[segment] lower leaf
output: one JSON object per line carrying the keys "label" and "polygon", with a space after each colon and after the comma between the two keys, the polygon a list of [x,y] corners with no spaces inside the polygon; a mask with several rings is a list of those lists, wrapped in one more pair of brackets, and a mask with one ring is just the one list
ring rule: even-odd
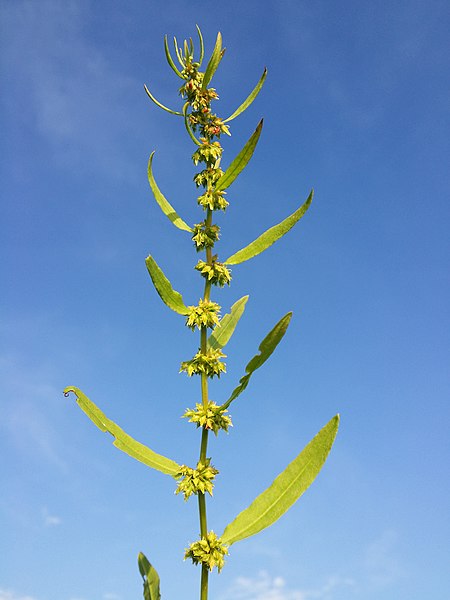
{"label": "lower leaf", "polygon": [[144,554],[141,551],[138,556],[138,564],[140,573],[144,581],[144,591],[143,589],[144,600],[161,600],[160,589],[160,579],[158,574],[154,567],[150,563]]}

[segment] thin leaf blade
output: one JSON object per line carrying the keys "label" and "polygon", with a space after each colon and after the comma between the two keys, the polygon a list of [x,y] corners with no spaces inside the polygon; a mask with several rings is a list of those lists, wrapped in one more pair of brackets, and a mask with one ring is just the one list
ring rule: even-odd
{"label": "thin leaf blade", "polygon": [[166,474],[173,476],[176,474],[180,467],[176,462],[153,451],[145,445],[139,442],[126,433],[115,423],[106,417],[106,416],[79,388],[72,386],[64,388],[64,395],[67,396],[71,392],[75,393],[77,403],[83,411],[100,430],[111,434],[114,438],[113,445],[136,460],[154,469]]}
{"label": "thin leaf blade", "polygon": [[287,233],[304,215],[312,202],[313,194],[312,190],[305,203],[289,216],[280,223],[272,227],[262,234],[254,241],[228,258],[223,264],[238,264],[250,259],[261,253],[268,248]]}
{"label": "thin leaf blade", "polygon": [[204,55],[204,43],[202,34],[199,26],[196,23],[196,27],[199,39],[199,43],[200,51],[199,58],[198,62],[200,67],[203,61]]}
{"label": "thin leaf blade", "polygon": [[181,294],[173,289],[171,284],[155,261],[152,256],[149,255],[145,260],[147,268],[156,290],[165,304],[174,311],[183,315],[187,315],[189,311],[183,301]]}
{"label": "thin leaf blade", "polygon": [[273,482],[270,486],[251,503],[249,507],[242,512],[226,527],[222,536],[223,542],[230,545],[255,534],[268,527],[276,521],[292,506],[314,481],[323,466],[330,451],[336,436],[339,424],[339,415],[336,415],[327,423],[302,451]]}
{"label": "thin leaf blade", "polygon": [[149,183],[156,201],[163,212],[176,227],[181,230],[191,232],[194,230],[179,216],[172,206],[161,192],[155,180],[152,167],[153,157],[156,152],[152,152],[149,158],[148,165],[148,171],[147,169]]}
{"label": "thin leaf blade", "polygon": [[155,568],[151,564],[143,553],[141,551],[138,556],[138,564],[140,573],[143,579],[144,592],[143,590],[144,600],[161,600],[160,589],[160,578]]}
{"label": "thin leaf blade", "polygon": [[225,50],[222,50],[222,36],[220,32],[218,32],[213,52],[206,68],[203,78],[202,84],[202,88],[205,89],[210,82],[224,54]]}
{"label": "thin leaf blade", "polygon": [[238,116],[248,108],[252,103],[255,99],[259,93],[265,81],[267,74],[267,68],[264,68],[263,74],[255,87],[246,99],[228,118],[224,120],[224,124],[232,120]]}
{"label": "thin leaf blade", "polygon": [[258,348],[259,352],[250,361],[246,367],[246,374],[240,379],[239,384],[233,391],[230,397],[221,407],[225,409],[245,390],[254,371],[263,365],[271,355],[284,336],[289,325],[292,315],[292,311],[283,316],[266,336],[260,344]]}
{"label": "thin leaf blade", "polygon": [[165,35],[164,40],[164,46],[166,58],[169,65],[178,76],[183,79],[183,77],[181,73],[175,64],[170,53],[169,47],[168,44],[167,35]]}
{"label": "thin leaf blade", "polygon": [[215,187],[216,190],[223,190],[229,187],[246,166],[250,160],[253,154],[261,134],[263,124],[263,120],[262,118],[256,129],[243,148],[235,158],[222,176],[218,180]]}
{"label": "thin leaf blade", "polygon": [[182,113],[170,109],[158,101],[151,93],[146,84],[144,84],[144,88],[146,93],[151,100],[159,107],[168,112],[175,115],[182,116]]}
{"label": "thin leaf blade", "polygon": [[244,312],[246,303],[249,297],[250,296],[246,295],[232,305],[231,309],[229,314],[225,314],[221,320],[219,326],[216,327],[208,338],[208,346],[216,350],[222,348],[227,344],[235,329],[239,320]]}

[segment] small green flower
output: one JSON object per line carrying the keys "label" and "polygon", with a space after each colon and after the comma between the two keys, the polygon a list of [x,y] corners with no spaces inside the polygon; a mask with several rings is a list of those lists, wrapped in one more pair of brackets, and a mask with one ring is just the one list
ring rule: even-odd
{"label": "small green flower", "polygon": [[214,326],[219,324],[219,312],[221,307],[216,303],[211,301],[200,299],[198,306],[188,306],[189,311],[186,322],[186,325],[195,331],[196,326],[199,330],[203,327],[213,328]]}
{"label": "small green flower", "polygon": [[200,138],[202,145],[196,150],[192,156],[193,161],[196,166],[199,162],[203,162],[210,166],[214,165],[217,160],[221,157],[223,150],[218,141],[212,142],[209,141],[205,138]]}
{"label": "small green flower", "polygon": [[210,187],[214,185],[223,174],[223,170],[219,168],[210,167],[205,169],[199,173],[194,176],[194,181],[197,187],[203,186],[204,187]]}
{"label": "small green flower", "polygon": [[219,573],[224,565],[224,557],[229,554],[227,546],[223,544],[220,538],[211,530],[207,535],[207,536],[196,542],[192,543],[188,549],[186,549],[184,559],[190,558],[196,566],[199,563],[206,565],[211,572],[214,567],[217,567]]}
{"label": "small green flower", "polygon": [[222,288],[225,284],[230,285],[231,279],[231,272],[226,266],[219,262],[213,260],[212,264],[209,264],[204,261],[200,260],[195,267],[196,270],[200,271],[203,277],[209,281],[214,285],[218,285]]}
{"label": "small green flower", "polygon": [[194,241],[197,252],[205,249],[208,247],[213,247],[215,243],[219,238],[220,227],[217,225],[212,225],[210,226],[206,225],[206,221],[202,221],[204,222],[194,225],[192,240]]}
{"label": "small green flower", "polygon": [[187,409],[182,418],[188,418],[190,422],[195,423],[197,427],[204,427],[205,429],[212,430],[217,437],[218,430],[222,429],[227,432],[229,427],[232,426],[231,417],[225,413],[229,411],[220,407],[212,401],[209,401],[205,408],[202,404],[196,403],[196,409]]}
{"label": "small green flower", "polygon": [[220,362],[220,358],[227,357],[219,350],[215,350],[209,347],[205,355],[199,350],[197,353],[191,360],[182,362],[181,365],[180,372],[185,371],[187,372],[188,376],[204,373],[211,378],[215,376],[220,377],[221,372],[226,372],[226,367],[225,363]]}
{"label": "small green flower", "polygon": [[198,197],[197,200],[198,204],[202,206],[205,210],[209,208],[209,209],[214,210],[221,210],[225,211],[229,203],[228,203],[223,196],[226,195],[226,192],[222,190],[217,191],[211,188],[208,188],[205,193]]}
{"label": "small green flower", "polygon": [[210,457],[204,463],[198,462],[196,469],[193,469],[184,465],[181,466],[179,471],[174,475],[175,479],[180,479],[175,494],[183,493],[185,502],[191,495],[200,493],[204,494],[209,493],[212,497],[213,481],[219,471],[210,465]]}

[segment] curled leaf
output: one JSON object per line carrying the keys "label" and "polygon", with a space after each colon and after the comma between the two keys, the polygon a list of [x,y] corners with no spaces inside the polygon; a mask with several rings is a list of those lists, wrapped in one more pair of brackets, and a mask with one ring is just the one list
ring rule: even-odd
{"label": "curled leaf", "polygon": [[273,482],[270,486],[251,503],[249,507],[242,512],[226,527],[221,540],[226,544],[232,544],[255,534],[271,525],[283,515],[298,499],[314,481],[326,460],[336,436],[339,423],[339,415],[335,415],[319,432],[302,451]]}
{"label": "curled leaf", "polygon": [[189,104],[188,102],[184,104],[183,108],[183,112],[185,127],[189,135],[192,140],[197,146],[201,146],[202,145],[197,139],[194,134],[190,125],[188,116],[187,112],[188,106],[189,108]]}
{"label": "curled leaf", "polygon": [[164,45],[166,58],[169,65],[178,76],[182,79],[183,79],[183,77],[181,73],[177,67],[176,66],[171,56],[168,45],[167,36],[168,35],[165,35],[164,40]]}
{"label": "curled leaf", "polygon": [[161,455],[156,453],[124,432],[119,426],[112,421],[86,396],[76,387],[70,386],[64,389],[64,395],[67,396],[71,392],[75,393],[77,403],[83,411],[101,431],[110,433],[114,438],[113,445],[133,458],[152,468],[169,475],[174,476],[178,471],[180,467],[177,463]]}
{"label": "curled leaf", "polygon": [[208,339],[208,346],[216,350],[222,348],[227,344],[233,333],[245,309],[245,305],[249,297],[250,296],[246,295],[232,305],[230,313],[224,315],[219,324],[212,332]]}
{"label": "curled leaf", "polygon": [[228,258],[223,264],[238,264],[250,259],[259,254],[265,250],[282,237],[294,226],[307,211],[311,203],[313,196],[312,190],[305,203],[283,221],[267,230],[251,243]]}
{"label": "curled leaf", "polygon": [[181,294],[173,289],[171,284],[155,261],[151,255],[146,258],[146,265],[156,290],[165,304],[174,311],[185,316],[189,313],[189,309],[184,303]]}
{"label": "curled leaf", "polygon": [[260,136],[263,124],[263,119],[261,119],[255,131],[242,149],[232,162],[228,168],[216,183],[215,190],[223,190],[229,187],[246,166],[252,157]]}
{"label": "curled leaf", "polygon": [[152,152],[149,159],[148,166],[148,178],[150,186],[154,195],[155,199],[163,212],[177,228],[186,231],[191,232],[194,230],[189,225],[182,220],[174,209],[161,192],[157,185],[153,174],[152,167],[153,156],[155,152]]}
{"label": "curled leaf", "polygon": [[246,366],[246,374],[240,379],[239,384],[234,390],[229,399],[220,407],[223,409],[227,409],[233,400],[237,398],[246,388],[253,372],[263,365],[271,355],[285,334],[293,313],[289,312],[279,320],[279,321],[267,335],[260,344],[258,350],[259,350],[258,354],[254,356]]}
{"label": "curled leaf", "polygon": [[203,37],[199,26],[197,24],[196,27],[199,39],[200,51],[199,61],[198,62],[200,67],[203,61],[204,55],[204,46]]}
{"label": "curled leaf", "polygon": [[228,118],[224,120],[224,123],[228,122],[232,120],[238,116],[248,108],[254,100],[259,93],[263,85],[267,75],[267,68],[265,68],[262,75],[260,79],[255,87],[246,99]]}

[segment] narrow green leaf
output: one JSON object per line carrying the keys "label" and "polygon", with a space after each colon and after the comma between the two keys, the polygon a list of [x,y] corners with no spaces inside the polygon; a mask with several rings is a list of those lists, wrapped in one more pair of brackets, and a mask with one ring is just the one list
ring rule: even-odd
{"label": "narrow green leaf", "polygon": [[214,49],[205,71],[203,78],[202,84],[202,88],[205,89],[210,82],[224,54],[225,50],[222,50],[222,37],[219,31],[218,33]]}
{"label": "narrow green leaf", "polygon": [[157,106],[170,113],[175,115],[182,116],[183,116],[182,113],[170,109],[158,101],[151,93],[146,85],[144,83],[144,87],[145,91],[149,97]]}
{"label": "narrow green leaf", "polygon": [[306,201],[301,207],[280,223],[270,228],[251,243],[228,258],[223,264],[238,264],[250,259],[264,251],[289,231],[300,219],[307,211],[311,203],[313,196],[312,190]]}
{"label": "narrow green leaf", "polygon": [[236,399],[246,388],[253,372],[264,364],[274,351],[286,332],[292,316],[292,312],[289,312],[279,320],[279,321],[267,335],[260,344],[258,350],[259,350],[258,354],[254,356],[246,366],[246,374],[240,379],[239,384],[234,390],[229,399],[221,407],[225,409],[228,408],[232,401]]}
{"label": "narrow green leaf", "polygon": [[245,305],[249,297],[248,294],[232,305],[230,313],[224,315],[219,324],[212,332],[208,339],[208,345],[215,350],[223,348],[227,344],[233,333],[245,309]]}
{"label": "narrow green leaf", "polygon": [[183,301],[181,294],[173,289],[170,282],[166,277],[151,255],[146,258],[146,265],[156,290],[165,304],[174,311],[183,315],[187,315],[189,311]]}
{"label": "narrow green leaf", "polygon": [[140,552],[138,556],[138,564],[140,573],[144,581],[143,585],[144,587],[144,600],[161,600],[160,589],[160,579],[157,572],[142,552]]}
{"label": "narrow green leaf", "polygon": [[183,108],[183,112],[185,127],[189,135],[192,140],[197,146],[201,146],[202,144],[198,141],[193,132],[189,122],[188,117],[187,110],[189,106],[188,102],[184,104]]}
{"label": "narrow green leaf", "polygon": [[273,482],[270,487],[257,497],[248,508],[242,512],[226,527],[221,540],[227,544],[231,544],[253,535],[273,524],[291,507],[313,482],[323,466],[335,439],[339,424],[339,415],[336,415],[327,423],[302,451]]}
{"label": "narrow green leaf", "polygon": [[243,103],[238,107],[234,113],[224,120],[224,123],[228,122],[232,120],[238,116],[248,108],[255,99],[259,93],[265,81],[267,74],[267,68],[265,68],[262,75],[260,79],[255,87]]}
{"label": "narrow green leaf", "polygon": [[158,187],[154,178],[152,168],[152,164],[154,152],[152,152],[149,159],[148,166],[148,178],[151,189],[158,204],[163,212],[177,228],[185,231],[192,232],[192,228],[182,220],[174,209],[161,192]]}
{"label": "narrow green leaf", "polygon": [[222,176],[218,180],[215,187],[216,190],[223,190],[229,187],[246,166],[252,157],[260,136],[263,124],[263,120],[262,118],[256,129],[243,148],[235,158]]}
{"label": "narrow green leaf", "polygon": [[204,43],[202,34],[200,29],[198,25],[196,25],[197,30],[199,39],[200,51],[199,61],[198,62],[200,67],[203,61],[204,55]]}
{"label": "narrow green leaf", "polygon": [[167,36],[168,35],[165,35],[164,40],[164,45],[166,58],[169,65],[179,77],[183,79],[183,77],[181,73],[177,67],[176,66],[171,56],[168,45]]}
{"label": "narrow green leaf", "polygon": [[173,39],[174,45],[174,46],[177,58],[181,66],[184,68],[185,65],[184,64],[180,50],[178,46],[178,43],[176,38],[175,35]]}
{"label": "narrow green leaf", "polygon": [[76,387],[70,386],[64,389],[64,395],[67,396],[71,392],[75,393],[77,403],[80,407],[91,420],[101,431],[110,433],[114,438],[113,445],[133,458],[152,468],[169,475],[174,476],[180,468],[178,464],[170,459],[156,453],[124,432],[119,426],[112,421],[86,396]]}

